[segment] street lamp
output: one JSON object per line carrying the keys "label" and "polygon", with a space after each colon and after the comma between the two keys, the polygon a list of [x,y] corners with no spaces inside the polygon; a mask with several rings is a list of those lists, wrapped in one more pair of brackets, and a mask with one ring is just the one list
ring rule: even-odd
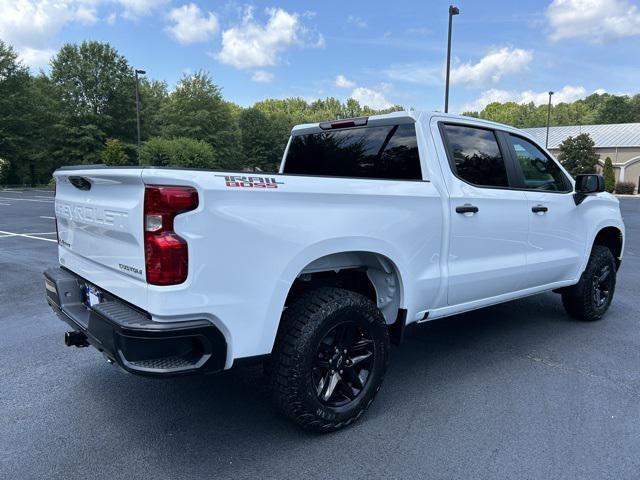
{"label": "street lamp", "polygon": [[450,70],[451,45],[452,25],[452,16],[460,14],[458,7],[451,5],[449,6],[448,29],[448,42],[447,53],[446,76],[445,95],[445,99],[444,112],[448,113],[449,88]]}
{"label": "street lamp", "polygon": [[137,131],[137,150],[138,164],[140,164],[140,155],[141,139],[140,116],[140,111],[139,88],[139,81],[138,74],[142,75],[146,74],[146,70],[134,69],[135,77],[135,83],[136,105]]}
{"label": "street lamp", "polygon": [[548,148],[549,131],[550,125],[551,102],[551,98],[554,93],[553,91],[549,91],[548,111],[547,114],[547,122],[546,135],[545,148]]}

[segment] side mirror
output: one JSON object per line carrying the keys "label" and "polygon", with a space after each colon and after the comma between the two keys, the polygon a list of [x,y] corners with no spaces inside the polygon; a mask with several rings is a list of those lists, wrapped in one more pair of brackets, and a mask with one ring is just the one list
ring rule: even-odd
{"label": "side mirror", "polygon": [[574,199],[577,206],[589,195],[605,191],[605,185],[604,176],[597,174],[581,174],[576,176],[575,183],[575,190]]}
{"label": "side mirror", "polygon": [[589,194],[603,192],[605,191],[605,185],[604,176],[597,174],[582,174],[576,176],[575,189],[576,193],[585,194]]}

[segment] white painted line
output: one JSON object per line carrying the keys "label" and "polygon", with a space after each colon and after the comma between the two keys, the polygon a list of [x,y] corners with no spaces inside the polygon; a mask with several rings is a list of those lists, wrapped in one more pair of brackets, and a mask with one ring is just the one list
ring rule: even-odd
{"label": "white painted line", "polygon": [[52,195],[48,196],[36,195],[33,197],[37,198],[54,199],[54,196]]}
{"label": "white painted line", "polygon": [[49,216],[40,216],[40,218],[45,219],[51,219],[55,220],[55,217]]}
{"label": "white painted line", "polygon": [[5,189],[1,189],[0,191],[6,192],[9,193],[17,193],[21,194],[24,193],[23,191],[19,190]]}
{"label": "white painted line", "polygon": [[28,232],[28,235],[54,235],[57,233],[55,232]]}
{"label": "white painted line", "polygon": [[12,204],[6,203],[0,203],[0,205],[6,206],[10,206]]}
{"label": "white painted line", "polygon": [[15,236],[27,238],[36,239],[49,242],[58,243],[57,240],[45,238],[42,238],[34,236],[27,234],[22,234],[11,232],[4,231],[0,231],[0,234],[4,234],[4,237],[13,237]]}
{"label": "white painted line", "polygon": [[53,199],[52,201],[44,200],[32,199],[18,198],[4,197],[0,197],[0,200],[22,201],[27,201],[45,203],[54,203]]}

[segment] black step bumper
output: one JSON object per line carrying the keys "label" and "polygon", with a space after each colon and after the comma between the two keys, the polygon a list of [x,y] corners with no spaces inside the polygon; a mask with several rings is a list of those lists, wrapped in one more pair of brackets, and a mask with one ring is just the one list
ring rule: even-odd
{"label": "black step bumper", "polygon": [[85,303],[85,290],[89,282],[63,268],[52,268],[44,272],[47,301],[59,318],[71,326],[73,330],[85,334],[89,343],[128,372],[148,376],[174,376],[202,372],[209,373],[223,370],[226,363],[227,346],[224,335],[207,319],[175,322],[154,322],[148,313],[139,310],[107,292],[102,291],[102,302],[89,307]]}

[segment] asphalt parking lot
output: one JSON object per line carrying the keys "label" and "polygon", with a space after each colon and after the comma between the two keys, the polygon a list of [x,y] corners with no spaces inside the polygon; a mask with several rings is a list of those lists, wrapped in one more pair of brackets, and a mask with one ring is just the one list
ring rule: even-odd
{"label": "asphalt parking lot", "polygon": [[545,294],[430,323],[411,330],[402,348],[394,350],[383,389],[365,417],[352,428],[330,435],[304,433],[272,410],[265,393],[259,367],[248,367],[213,376],[163,380],[146,379],[129,375],[106,363],[95,349],[64,348],[62,335],[68,328],[54,316],[44,300],[42,270],[57,264],[52,192],[45,190],[0,191],[0,478],[92,478],[217,478],[496,478],[556,479],[595,478],[638,479],[640,465],[640,199],[621,199],[628,241],[613,305],[603,321],[587,324],[568,319],[557,295]]}

